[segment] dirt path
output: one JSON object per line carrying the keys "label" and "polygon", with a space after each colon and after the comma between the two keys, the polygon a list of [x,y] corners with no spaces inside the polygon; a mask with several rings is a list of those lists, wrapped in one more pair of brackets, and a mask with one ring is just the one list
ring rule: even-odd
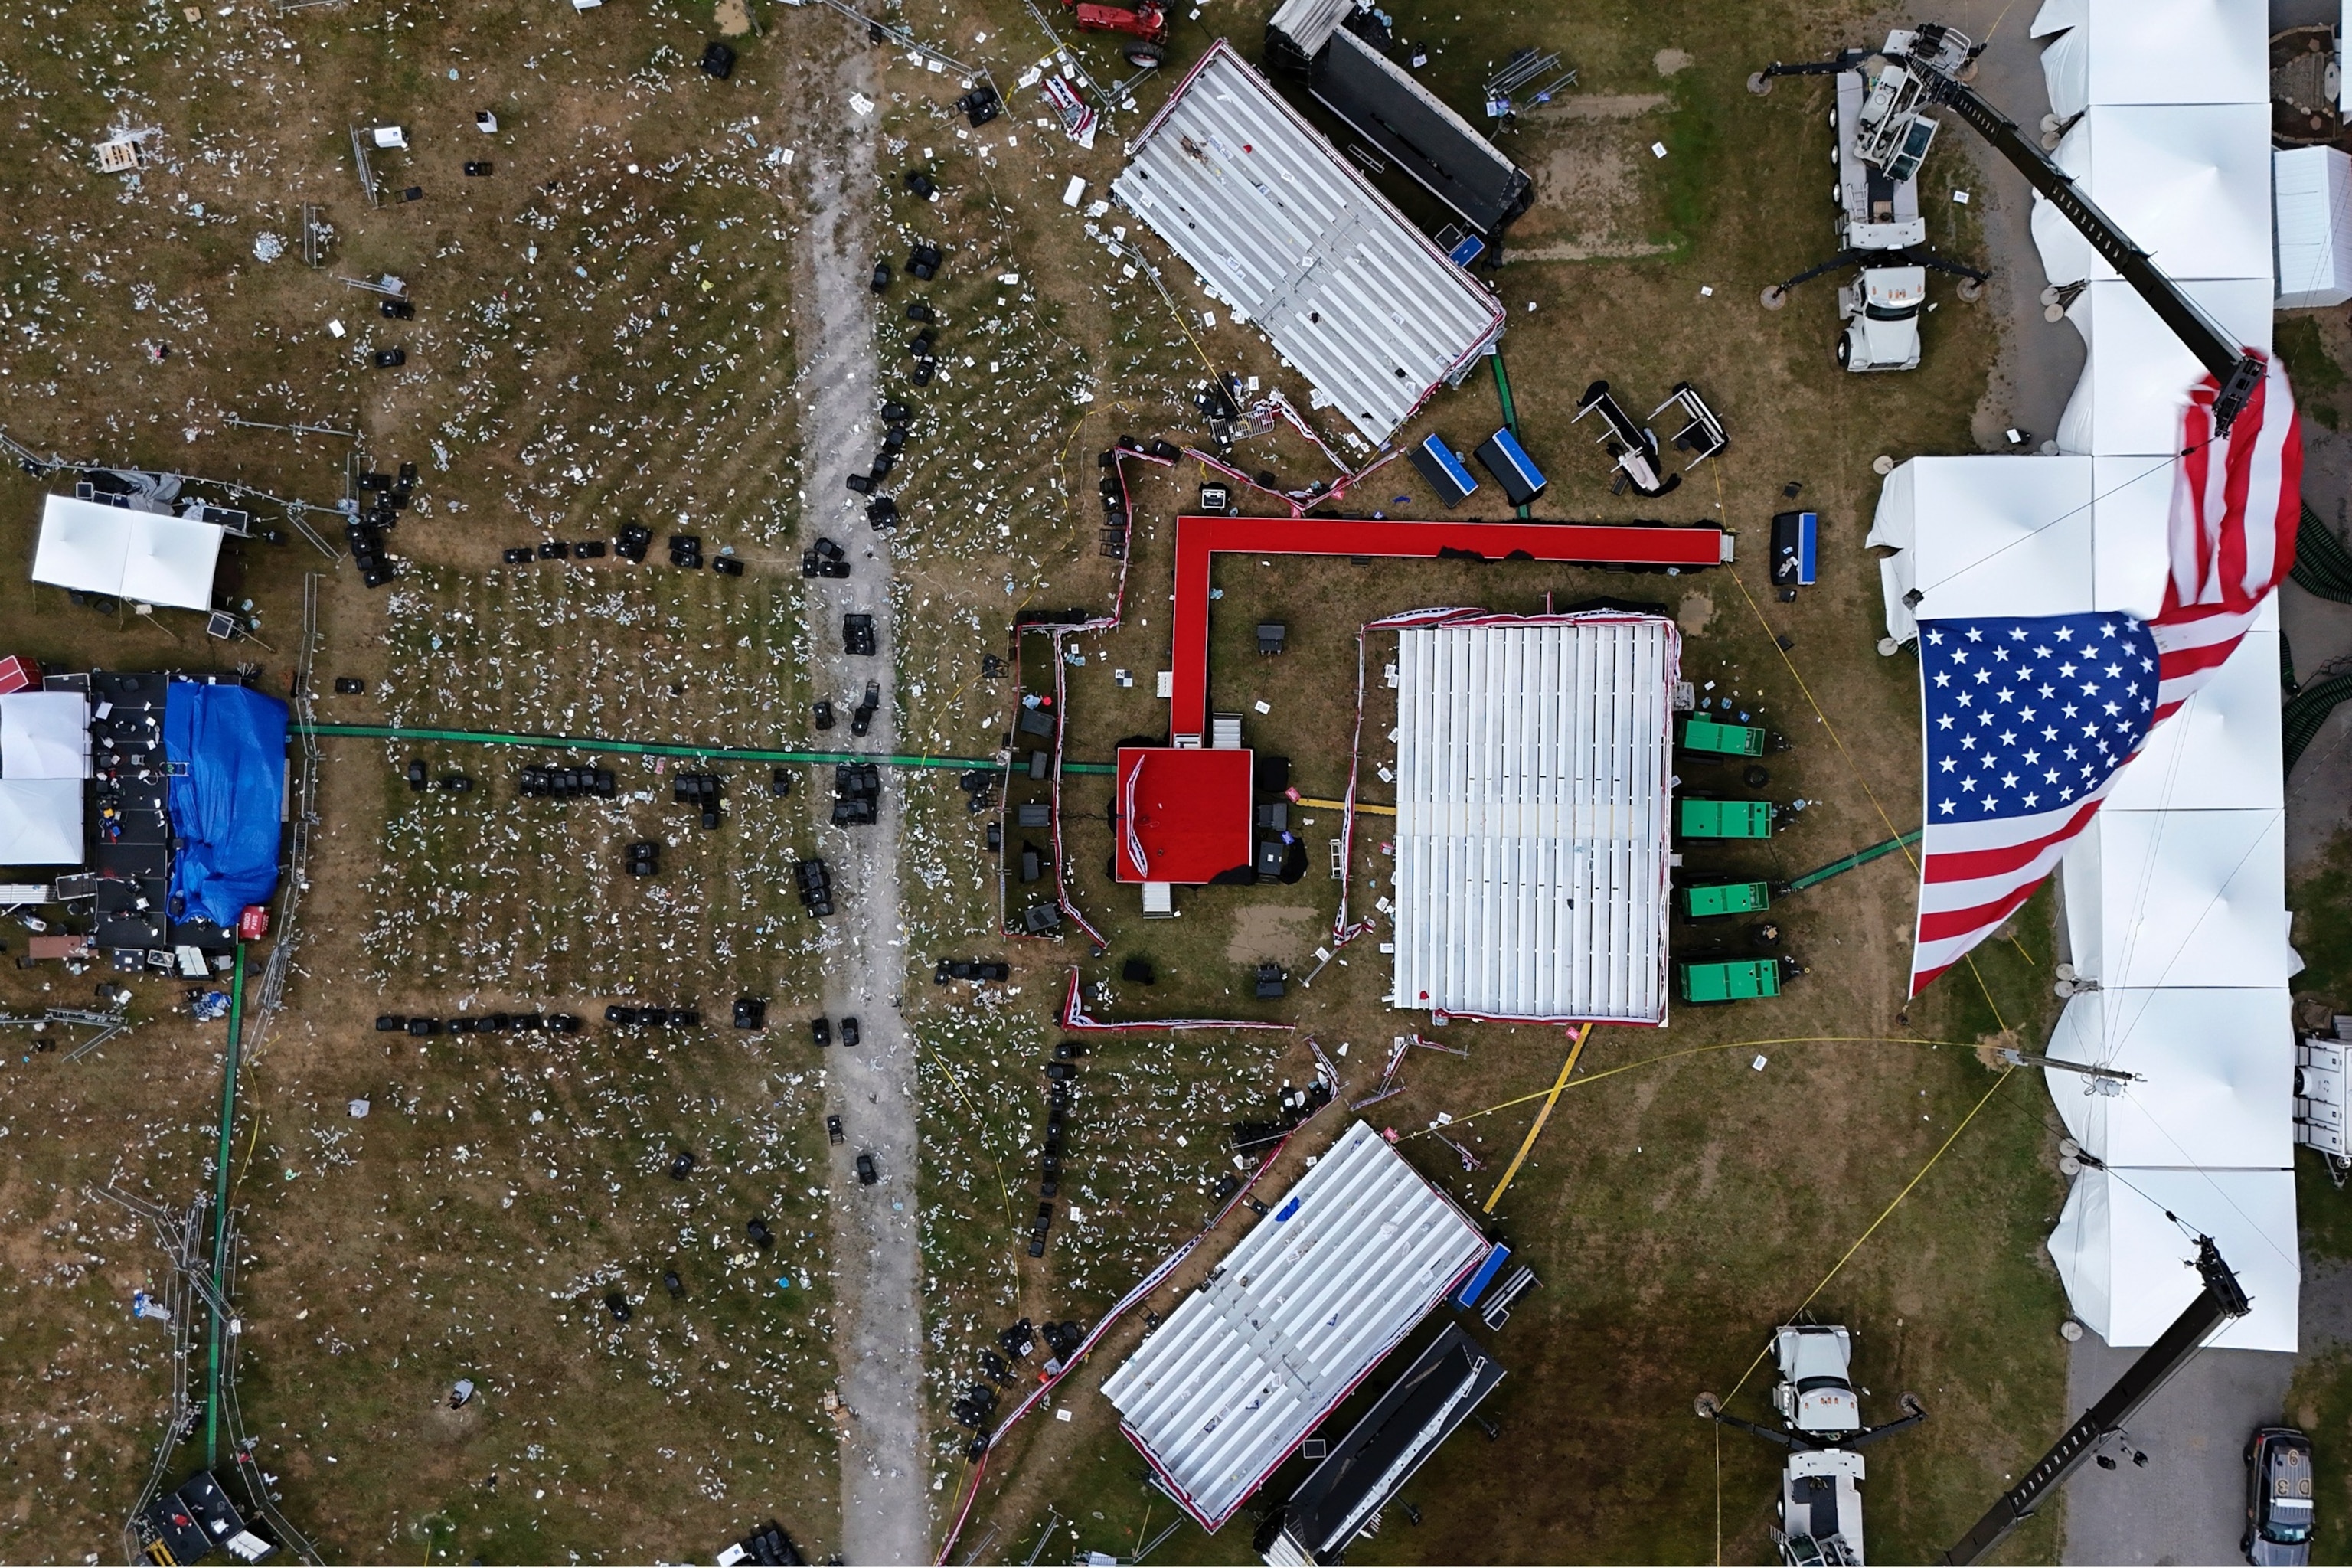
{"label": "dirt path", "polygon": [[[887,780],[879,825],[821,832],[837,893],[826,1013],[860,1020],[860,1045],[829,1052],[829,1108],[843,1118],[847,1141],[834,1150],[833,1207],[842,1396],[850,1412],[841,1456],[844,1552],[850,1563],[928,1562],[931,1531],[923,1450],[914,1053],[896,1007],[904,975],[897,846],[900,812]],[[806,476],[803,545],[821,533],[847,549],[855,565],[849,579],[814,581],[810,606],[817,692],[833,697],[842,739],[868,681],[879,682],[881,701],[861,749],[895,750],[890,565],[844,479],[866,466],[878,435],[868,274],[876,256],[868,215],[875,160],[875,121],[851,110],[850,94],[875,92],[868,59],[810,28],[812,53],[789,87],[790,121],[827,127],[803,145],[806,207],[793,258]],[[878,652],[870,658],[842,653],[842,616],[852,611],[875,616]],[[808,807],[829,823],[830,770],[817,770]],[[851,1162],[870,1152],[883,1175],[878,1186],[860,1186]]]}

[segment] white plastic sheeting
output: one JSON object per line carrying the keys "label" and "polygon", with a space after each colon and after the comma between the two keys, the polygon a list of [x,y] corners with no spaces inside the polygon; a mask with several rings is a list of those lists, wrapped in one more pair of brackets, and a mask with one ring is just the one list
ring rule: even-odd
{"label": "white plastic sheeting", "polygon": [[1103,1393],[1120,1412],[1123,1427],[1185,1510],[1211,1531],[1223,1524],[1264,1479],[1491,1248],[1476,1226],[1368,1125],[1359,1121],[1237,1245],[1202,1289],[1192,1294],[1103,1384]]}
{"label": "white plastic sheeting", "polygon": [[55,494],[47,496],[31,577],[36,582],[163,606],[208,610],[224,530],[215,524],[102,504]]}
{"label": "white plastic sheeting", "polygon": [[[2079,1175],[2050,1246],[2078,1319],[2117,1348],[2150,1344],[2198,1290],[2192,1235],[2209,1233],[2253,1299],[2253,1311],[2218,1341],[2239,1348],[2296,1349],[2298,1279],[2292,1142],[2293,1077],[2288,979],[2300,964],[2289,945],[2284,895],[2276,609],[2273,603],[2212,681],[2152,735],[2062,867],[2071,961],[2090,988],[2070,999],[2049,1047],[2051,1056],[2137,1074],[2117,1096],[2085,1095],[2084,1076],[2051,1068],[2048,1088],[2083,1149],[2104,1163]],[[1888,476],[1871,542],[1899,552],[1881,563],[1891,636],[1916,633],[1904,594],[1919,591],[1923,616],[2119,611],[2149,617],[2160,611],[2169,570],[2168,525],[2183,410],[2205,370],[2129,286],[2101,267],[2062,216],[2037,198],[2032,231],[2051,283],[2088,282],[2068,310],[2089,352],[2058,431],[2056,458],[1917,458]],[[2034,22],[2055,113],[2076,122],[2056,155],[2100,205],[2240,343],[2267,352],[2278,274],[2272,253],[2266,7],[2263,0],[2049,0]]]}
{"label": "white plastic sheeting", "polygon": [[2279,309],[2327,308],[2352,301],[2352,157],[2333,145],[2283,149],[2273,153],[2276,302]]}
{"label": "white plastic sheeting", "polygon": [[[2048,1246],[2076,1316],[2114,1347],[2152,1345],[2200,1289],[2192,1237],[2181,1223],[2210,1237],[2251,1299],[2252,1310],[2209,1342],[2219,1348],[2293,1351],[2297,1345],[2300,1283],[2293,1171],[2286,1169],[2209,1171],[2139,1167],[2113,1173],[2088,1168],[2076,1177]],[[2057,1081],[2053,1092],[2061,1098],[2080,1089]]]}
{"label": "white plastic sheeting", "polygon": [[89,775],[89,707],[85,695],[71,691],[24,691],[0,696],[0,779],[82,779]]}
{"label": "white plastic sheeting", "polygon": [[1657,1024],[1665,1018],[1670,694],[1678,670],[1678,637],[1672,622],[1656,616],[1606,615],[1553,619],[1486,621],[1400,632],[1393,1006],[1469,1016]]}
{"label": "white plastic sheeting", "polygon": [[79,779],[0,779],[0,867],[79,867],[84,863],[83,833],[84,787]]}
{"label": "white plastic sheeting", "polygon": [[1501,333],[1504,313],[1495,299],[1423,235],[1223,41],[1218,41],[1137,138],[1129,167],[1113,182],[1113,194],[1199,273],[1213,292],[1266,332],[1276,348],[1367,440],[1383,442],[1437,385],[1458,374]]}

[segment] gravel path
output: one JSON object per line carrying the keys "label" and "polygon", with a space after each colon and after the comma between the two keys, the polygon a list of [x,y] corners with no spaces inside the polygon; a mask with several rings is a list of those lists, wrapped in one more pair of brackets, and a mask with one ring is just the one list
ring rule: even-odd
{"label": "gravel path", "polygon": [[[857,1048],[830,1050],[828,1110],[842,1116],[847,1138],[832,1154],[839,1388],[849,1413],[841,1457],[844,1554],[851,1563],[928,1563],[931,1536],[923,1438],[914,1054],[897,1007],[905,974],[898,858],[898,781],[885,776],[881,822],[870,827],[819,830],[835,888],[837,949],[824,998],[830,1017],[856,1016],[863,1035]],[[830,689],[839,720],[827,742],[885,752],[895,750],[890,563],[844,479],[866,465],[879,437],[871,295],[866,282],[876,254],[870,215],[877,131],[873,119],[851,111],[850,93],[876,91],[866,53],[827,39],[816,46],[788,84],[787,124],[822,126],[803,143],[806,204],[793,257],[806,481],[803,545],[823,533],[846,548],[855,565],[849,579],[813,581],[810,609],[819,696]],[[878,652],[871,658],[842,653],[842,615],[854,611],[875,616]],[[849,738],[850,713],[870,681],[879,682],[882,703],[864,741]],[[814,773],[808,809],[830,824],[831,771]],[[878,1186],[859,1186],[851,1162],[870,1152],[883,1174]]]}

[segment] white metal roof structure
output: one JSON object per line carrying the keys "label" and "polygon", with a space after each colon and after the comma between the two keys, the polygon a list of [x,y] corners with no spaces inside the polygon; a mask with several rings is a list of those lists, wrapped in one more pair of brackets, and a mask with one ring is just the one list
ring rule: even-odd
{"label": "white metal roof structure", "polygon": [[1446,258],[1223,40],[1216,42],[1136,139],[1129,165],[1113,183],[1113,193],[1198,273],[1212,293],[1266,332],[1278,352],[1369,441],[1383,442],[1438,385],[1458,375],[1501,334],[1505,314],[1494,297]]}
{"label": "white metal roof structure", "polygon": [[[2210,1233],[2255,1303],[2217,1342],[2240,1348],[2298,1348],[2289,978],[2296,971],[2284,903],[2276,604],[2269,605],[2212,681],[2152,735],[2063,863],[2069,958],[2090,988],[2070,998],[2048,1049],[2052,1057],[2137,1073],[2117,1097],[2085,1097],[2083,1075],[2053,1068],[2047,1085],[2082,1147],[2103,1163],[2082,1171],[2049,1245],[2077,1318],[2116,1348],[2150,1344],[2197,1290],[2191,1235]],[[1920,613],[2159,612],[2169,571],[2168,531],[2183,410],[2204,369],[2127,285],[2097,265],[2061,215],[2037,199],[2032,231],[2051,283],[2089,282],[2068,311],[2089,350],[2057,435],[2058,458],[1919,458],[1889,476],[1873,540],[1903,551],[1885,564],[1889,634],[1905,638],[1916,629],[1900,595],[1915,585],[1930,594]],[[2100,204],[2240,343],[2268,351],[2273,305],[2267,11],[2261,0],[2048,0],[2034,25],[2056,113],[2084,114],[2058,153]],[[1944,581],[1967,587],[1966,609],[1944,609],[1932,595]],[[2088,515],[2087,552],[2070,531]]]}
{"label": "white metal roof structure", "polygon": [[35,582],[169,607],[208,610],[224,529],[215,524],[51,494],[47,496],[31,577]]}
{"label": "white metal roof structure", "polygon": [[2333,145],[2280,149],[2273,153],[2274,250],[2277,308],[2283,309],[2328,308],[2352,301],[2352,157]]}
{"label": "white metal roof structure", "polygon": [[1391,1005],[1466,1016],[1663,1024],[1666,1007],[1671,690],[1678,673],[1679,635],[1664,617],[1609,613],[1552,617],[1486,617],[1400,631],[1394,952]]}
{"label": "white metal roof structure", "polygon": [[84,863],[84,785],[79,779],[0,779],[0,867],[79,867]]}
{"label": "white metal roof structure", "polygon": [[1275,1468],[1490,1249],[1491,1245],[1454,1203],[1423,1179],[1374,1129],[1359,1121],[1240,1242],[1219,1268],[1102,1385],[1127,1432],[1178,1503],[1208,1531],[1221,1527]]}
{"label": "white metal roof structure", "polygon": [[81,779],[89,775],[89,700],[76,691],[22,691],[0,696],[0,779]]}

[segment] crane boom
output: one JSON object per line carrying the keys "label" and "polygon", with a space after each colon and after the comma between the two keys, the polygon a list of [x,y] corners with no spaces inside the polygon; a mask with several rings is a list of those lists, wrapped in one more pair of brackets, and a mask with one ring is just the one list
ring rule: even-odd
{"label": "crane boom", "polygon": [[2196,1264],[2204,1288],[2182,1313],[2105,1394],[2092,1405],[2012,1489],[2003,1494],[1961,1540],[1937,1561],[1945,1564],[1972,1564],[1981,1561],[2053,1492],[2182,1366],[2218,1329],[2250,1311],[2249,1300],[2210,1237],[2199,1237]]}
{"label": "crane boom", "polygon": [[1925,99],[1950,109],[2007,159],[2038,192],[2056,206],[2213,375],[2221,387],[2212,413],[2217,435],[2225,435],[2263,376],[2263,363],[2222,331],[2061,169],[2003,113],[1943,66],[1937,47],[1949,29],[1932,24],[1919,28],[1914,49],[1893,58],[1916,78]]}

